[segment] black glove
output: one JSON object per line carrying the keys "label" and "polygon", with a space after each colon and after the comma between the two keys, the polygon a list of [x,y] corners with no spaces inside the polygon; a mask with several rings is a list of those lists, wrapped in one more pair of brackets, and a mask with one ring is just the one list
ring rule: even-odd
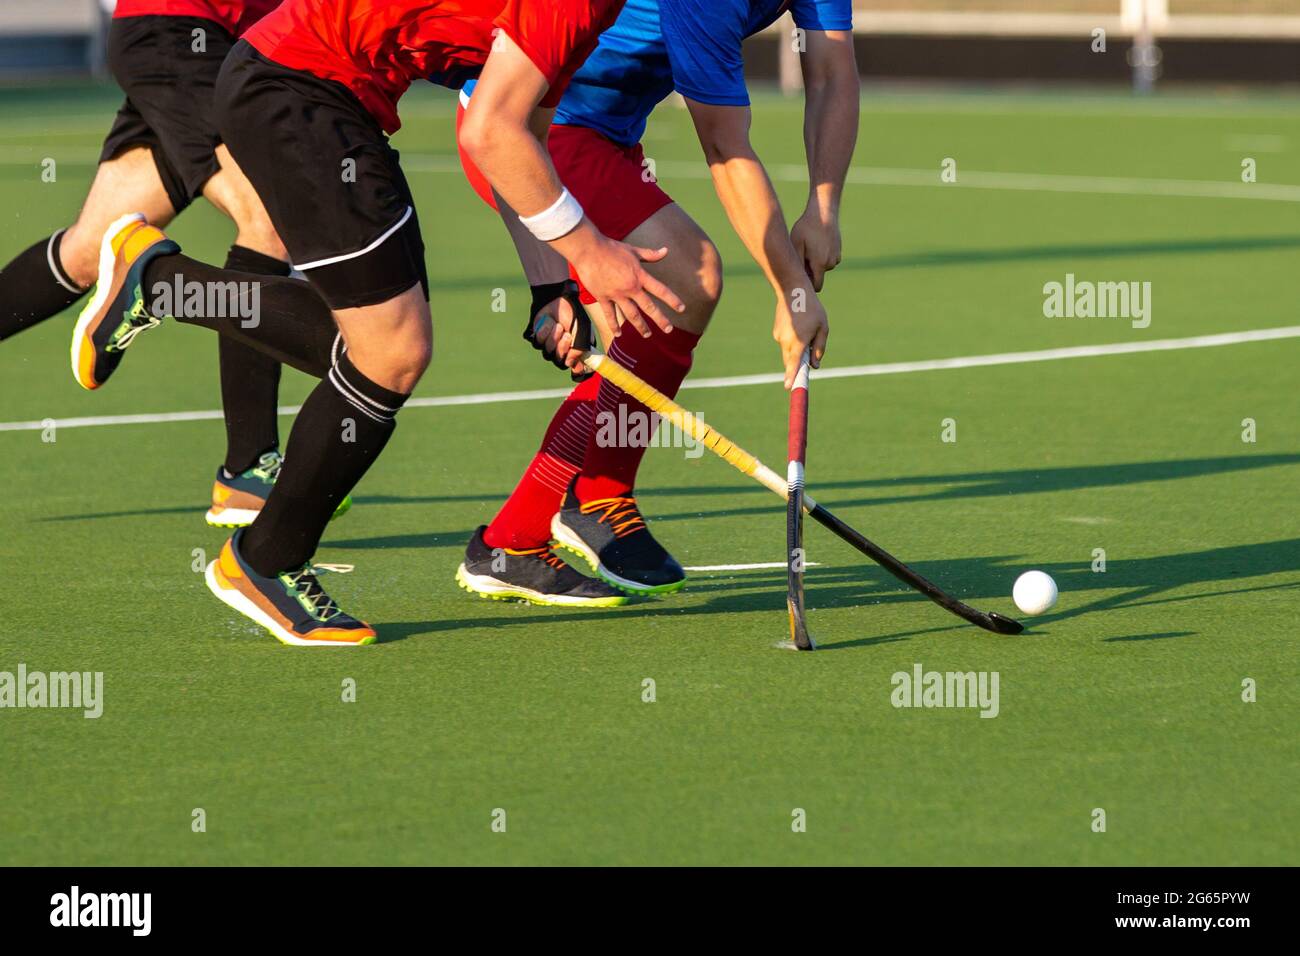
{"label": "black glove", "polygon": [[[577,283],[570,278],[560,282],[531,285],[532,299],[528,320],[521,336],[558,368],[567,370],[568,366],[558,355],[548,349],[548,345],[538,341],[536,335],[540,314],[555,299],[562,298],[570,304],[574,315],[574,326],[571,332],[575,347],[582,351],[590,349],[592,341],[592,327],[590,317],[581,301]],[[571,378],[576,383],[584,381],[594,374],[583,369],[578,371],[571,371]],[[553,315],[552,320],[559,321]]]}

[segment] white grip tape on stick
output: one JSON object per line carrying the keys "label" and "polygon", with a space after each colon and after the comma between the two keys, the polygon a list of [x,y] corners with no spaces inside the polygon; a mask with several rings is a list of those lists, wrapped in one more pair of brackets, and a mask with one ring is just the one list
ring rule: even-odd
{"label": "white grip tape on stick", "polygon": [[546,210],[531,216],[519,216],[520,222],[540,241],[550,241],[560,238],[574,229],[582,220],[584,216],[583,208],[565,187],[559,198]]}

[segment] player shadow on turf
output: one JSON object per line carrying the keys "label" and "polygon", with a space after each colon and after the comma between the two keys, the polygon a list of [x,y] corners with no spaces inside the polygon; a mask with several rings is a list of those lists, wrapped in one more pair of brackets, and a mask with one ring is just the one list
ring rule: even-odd
{"label": "player shadow on turf", "polygon": [[[1300,463],[1300,453],[1293,453],[1121,463],[1105,465],[921,475],[881,478],[859,478],[811,483],[809,490],[832,510],[871,505],[897,504],[1074,490],[1201,477],[1252,469]],[[670,497],[716,495],[769,495],[765,488],[739,482],[731,484],[652,487],[640,489],[640,497],[652,522],[665,522],[699,518],[699,510],[662,514],[656,511],[654,501]],[[357,495],[354,500],[357,506],[463,503],[482,503],[484,521],[491,517],[509,492],[497,494]],[[447,539],[460,535],[461,543],[467,542],[473,531],[458,532],[416,533],[330,543],[340,547],[368,548],[441,546],[451,543]],[[36,521],[49,522],[189,513],[195,509],[193,504],[106,512],[44,516]],[[928,485],[953,486],[927,493],[832,498],[824,493],[834,491]],[[767,514],[775,507],[771,503],[707,512],[710,518]]]}
{"label": "player shadow on turf", "polygon": [[1168,639],[1189,636],[1194,636],[1199,632],[1183,631],[1175,631],[1173,632],[1163,632],[1104,638],[1103,643],[1146,641]]}
{"label": "player shadow on turf", "polygon": [[[1267,591],[1300,588],[1300,580],[1179,595],[1167,594],[1177,589],[1193,585],[1235,581],[1271,574],[1300,572],[1300,537],[1249,545],[1238,545],[1145,558],[1125,559],[1111,556],[1105,573],[1093,573],[1087,560],[1072,564],[1051,564],[1041,566],[1056,579],[1062,598],[1057,611],[1027,620],[1034,631],[1078,616],[1105,610],[1124,609]],[[1086,603],[1075,602],[1074,596],[1093,590],[1119,591]],[[1142,638],[1107,637],[1107,641],[1137,640]]]}
{"label": "player shadow on turf", "polygon": [[[724,577],[692,577],[684,594],[660,599],[640,599],[620,608],[572,611],[514,605],[515,614],[477,619],[455,618],[440,621],[400,622],[378,626],[380,643],[468,627],[528,626],[600,621],[602,633],[617,640],[620,623],[647,617],[756,613],[771,617],[773,642],[784,635],[785,595],[785,572],[778,569],[765,569],[755,572],[733,572]],[[856,563],[847,566],[810,568],[807,579],[810,601],[815,597],[816,605],[809,613],[839,609],[861,609],[869,612],[871,606],[928,601],[871,564]],[[917,564],[922,573],[938,574],[942,568],[951,580],[973,585],[975,581],[988,582],[972,588],[981,593],[1000,593],[1002,589],[991,582],[1007,576],[993,569],[1011,560],[1008,555],[982,559],[969,558]],[[965,627],[959,624],[905,631],[897,634],[871,635],[821,645],[827,649],[869,646],[903,640],[919,635]]]}
{"label": "player shadow on turf", "polygon": [[[1075,490],[1202,477],[1259,468],[1300,463],[1300,453],[1285,454],[1249,455],[1050,468],[838,480],[809,483],[809,491],[833,511],[860,506],[898,504]],[[755,485],[730,485],[682,486],[641,489],[641,498],[649,502],[659,497],[749,493],[767,494],[766,490]],[[931,492],[846,498],[827,495],[828,491],[912,486],[943,485],[954,486]],[[762,514],[772,509],[768,505],[707,512],[710,518]],[[646,508],[656,522],[699,518],[699,510],[673,514],[654,514]]]}
{"label": "player shadow on turf", "polygon": [[[1166,593],[1195,584],[1233,581],[1277,573],[1300,572],[1300,538],[1248,545],[1231,546],[1145,558],[1110,560],[1106,573],[1092,573],[1089,561],[1039,565],[1059,583],[1063,602],[1056,612],[1025,620],[1030,628],[1018,639],[1050,636],[1050,625],[1095,612],[1299,587],[1300,581],[1174,595]],[[520,607],[517,614],[472,620],[455,618],[439,621],[400,622],[380,627],[380,642],[470,627],[503,627],[599,620],[610,639],[618,639],[618,622],[668,614],[687,616],[753,612],[770,616],[778,638],[785,608],[783,571],[773,569],[749,573],[734,573],[725,578],[693,578],[681,597],[640,601],[622,608],[573,612]],[[865,647],[936,633],[963,631],[992,640],[1007,640],[958,623],[836,641],[834,633],[817,634],[817,611],[857,608],[869,613],[871,606],[901,603],[929,604],[928,600],[900,584],[880,568],[855,558],[852,565],[810,568],[806,580],[810,622],[823,650]],[[975,601],[1006,593],[1001,581],[1020,567],[1023,555],[916,562],[913,569],[949,587],[955,595]],[[1120,644],[1195,636],[1199,631],[1098,636],[1101,641]],[[1075,596],[1098,590],[1115,591],[1088,603],[1076,603]],[[685,603],[693,595],[705,598],[699,603]],[[942,620],[942,610],[932,610]]]}

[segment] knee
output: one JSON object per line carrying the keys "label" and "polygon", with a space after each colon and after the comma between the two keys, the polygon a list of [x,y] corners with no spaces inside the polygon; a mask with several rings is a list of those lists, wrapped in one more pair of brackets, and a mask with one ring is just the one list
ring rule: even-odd
{"label": "knee", "polygon": [[417,333],[408,337],[396,364],[397,370],[405,381],[409,381],[409,387],[399,390],[404,391],[411,391],[431,364],[433,347],[431,326],[426,322]]}
{"label": "knee", "polygon": [[282,262],[291,263],[289,254],[275,230],[271,229],[261,233],[241,230],[237,233],[236,244]]}
{"label": "knee", "polygon": [[669,283],[683,300],[686,305],[686,312],[673,316],[674,324],[698,334],[704,332],[721,298],[723,285],[722,257],[714,244],[706,238],[701,240],[693,271],[689,278],[678,286]]}
{"label": "knee", "polygon": [[80,223],[76,223],[65,231],[59,244],[59,254],[60,264],[69,277],[80,287],[87,289],[96,283],[98,276],[98,264],[101,236],[90,236]]}
{"label": "knee", "polygon": [[384,372],[389,382],[388,387],[397,392],[411,393],[431,363],[432,355],[432,330],[428,321],[404,323],[386,345],[383,361]]}
{"label": "knee", "polygon": [[236,217],[237,236],[236,243],[243,247],[284,262],[290,262],[289,255],[276,229],[264,211],[258,214]]}
{"label": "knee", "polygon": [[395,392],[410,394],[432,361],[432,330],[427,305],[422,308],[404,308],[382,323],[376,323],[372,334],[358,335],[354,325],[352,334],[346,336],[348,353],[353,365],[378,384]]}
{"label": "knee", "polygon": [[699,273],[699,306],[710,317],[720,302],[723,288],[723,267],[720,254],[716,246],[710,240],[706,240],[703,245],[701,263]]}

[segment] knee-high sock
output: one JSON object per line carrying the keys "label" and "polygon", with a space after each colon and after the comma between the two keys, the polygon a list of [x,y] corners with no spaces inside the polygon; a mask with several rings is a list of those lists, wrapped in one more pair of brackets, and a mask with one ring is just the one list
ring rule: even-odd
{"label": "knee-high sock", "polygon": [[[227,441],[224,467],[230,474],[237,474],[253,466],[261,455],[279,445],[277,410],[281,362],[233,338],[222,336],[219,341],[220,377]],[[224,267],[230,270],[259,275],[287,277],[291,271],[289,263],[235,244],[228,252]]]}
{"label": "knee-high sock", "polygon": [[[646,427],[642,429],[647,441],[651,438],[650,409],[608,381],[602,381],[580,475],[575,486],[576,497],[583,501],[630,495],[647,443],[628,441],[638,416],[645,416]],[[699,335],[680,329],[667,334],[652,326],[652,336],[643,337],[631,331],[618,336],[608,350],[609,357],[670,398],[674,397],[691,366],[693,350],[700,339]],[[615,440],[609,441],[609,424],[614,426]],[[630,427],[625,435],[622,425],[625,421]]]}
{"label": "knee-high sock", "polygon": [[395,428],[394,416],[408,397],[375,384],[354,367],[344,351],[330,371],[307,398],[292,427],[282,469],[262,511],[242,537],[243,556],[258,573],[270,576],[300,567],[314,554],[331,515],[381,453]]}
{"label": "knee-high sock", "polygon": [[28,248],[0,270],[0,341],[60,313],[83,297],[88,290],[79,288],[63,268],[59,255],[64,229]]}
{"label": "knee-high sock", "polygon": [[[337,330],[330,308],[309,283],[285,277],[260,275],[218,268],[179,254],[158,257],[148,264],[144,274],[147,299],[155,299],[154,290],[160,283],[183,292],[190,283],[203,283],[205,288],[216,288],[232,282],[245,283],[241,288],[257,288],[257,314],[255,323],[241,317],[203,314],[203,307],[189,304],[173,311],[184,313],[176,316],[179,321],[212,329],[277,360],[316,377],[324,377],[330,368]],[[251,292],[244,302],[251,304]]]}
{"label": "knee-high sock", "polygon": [[593,376],[574,388],[553,417],[540,448],[514,490],[485,532],[484,540],[489,547],[524,549],[544,546],[551,538],[551,519],[559,509],[569,483],[581,468],[591,427],[595,401],[600,385],[599,377]]}

